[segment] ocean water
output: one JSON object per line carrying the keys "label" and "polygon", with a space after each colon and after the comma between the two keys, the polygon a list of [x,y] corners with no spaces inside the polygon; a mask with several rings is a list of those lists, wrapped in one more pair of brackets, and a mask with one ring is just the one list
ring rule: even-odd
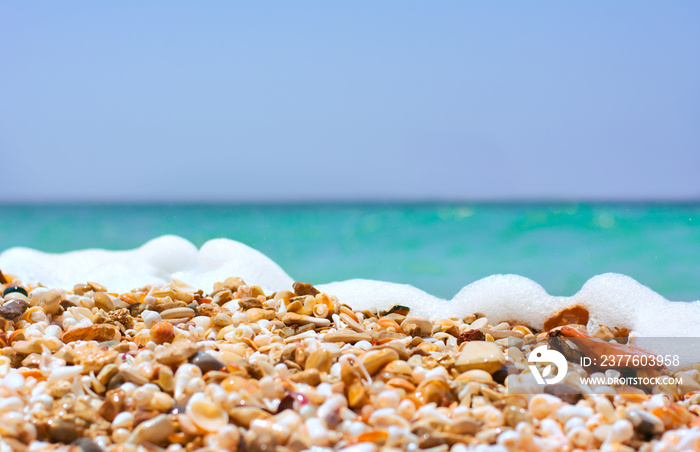
{"label": "ocean water", "polygon": [[574,295],[591,276],[608,272],[621,273],[632,277],[670,300],[691,301],[700,299],[700,206],[696,204],[555,204],[408,204],[198,205],[160,204],[156,205],[0,205],[0,252],[11,247],[22,246],[49,252],[62,252],[86,248],[131,249],[163,234],[177,234],[200,246],[209,239],[224,237],[242,242],[266,254],[295,279],[320,284],[355,278],[363,278],[411,284],[436,296],[449,299],[467,284],[493,274],[514,273],[534,280],[552,295]]}

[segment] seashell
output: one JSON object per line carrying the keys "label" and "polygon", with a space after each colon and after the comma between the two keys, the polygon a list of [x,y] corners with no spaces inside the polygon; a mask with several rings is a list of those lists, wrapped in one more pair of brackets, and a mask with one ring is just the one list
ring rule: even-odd
{"label": "seashell", "polygon": [[455,369],[461,373],[473,369],[481,369],[492,374],[499,369],[505,364],[506,360],[499,346],[494,344],[480,341],[465,342],[461,347],[461,350],[455,363]]}
{"label": "seashell", "polygon": [[252,285],[254,286],[249,286],[250,293],[251,295],[249,296],[256,298],[261,297],[265,298],[265,295],[263,289],[256,285]]}
{"label": "seashell", "polygon": [[136,294],[132,292],[127,292],[129,293],[124,293],[119,295],[118,298],[122,301],[131,306],[131,305],[140,304],[141,300],[141,297],[140,297]]}
{"label": "seashell", "polygon": [[435,403],[439,406],[446,406],[455,401],[456,398],[447,382],[442,379],[432,378],[421,382],[421,383],[416,390],[415,395],[417,400],[424,404]]}
{"label": "seashell", "polygon": [[480,369],[472,369],[467,371],[460,374],[455,380],[464,382],[475,381],[481,383],[488,384],[492,384],[494,381],[492,376],[490,373]]}
{"label": "seashell", "polygon": [[[358,444],[354,446],[347,447],[341,450],[348,452],[364,452],[366,448],[368,452],[377,450],[375,444],[380,445],[384,445],[388,438],[390,434],[385,430],[371,430],[362,433],[358,435],[357,440]],[[364,448],[360,448],[356,447],[370,443],[370,447]]]}
{"label": "seashell", "polygon": [[401,359],[392,361],[385,365],[382,371],[384,373],[399,376],[411,377],[413,373],[413,370],[410,364],[404,360]]}
{"label": "seashell", "polygon": [[79,375],[81,375],[85,367],[81,365],[76,365],[74,366],[69,366],[59,367],[52,369],[47,380],[48,383],[54,383],[58,381],[66,380],[70,380]]}
{"label": "seashell", "polygon": [[622,419],[617,421],[613,424],[607,437],[606,442],[615,443],[620,443],[628,441],[633,437],[634,433],[634,429],[632,423],[626,419]]}
{"label": "seashell", "polygon": [[228,412],[229,417],[232,422],[238,426],[248,429],[252,421],[256,419],[260,419],[264,420],[272,417],[272,414],[260,408],[253,406],[241,406],[230,409]]}
{"label": "seashell", "polygon": [[291,325],[295,324],[302,325],[311,324],[315,326],[320,328],[327,327],[331,325],[331,321],[327,319],[323,318],[318,318],[306,315],[303,315],[292,312],[286,313],[281,320],[287,325]]}
{"label": "seashell", "polygon": [[216,326],[223,327],[233,324],[230,316],[224,313],[220,313],[215,315],[215,316],[211,318],[211,323]]}
{"label": "seashell", "polygon": [[481,426],[482,422],[473,417],[465,414],[454,418],[451,422],[447,425],[445,430],[450,433],[465,435],[475,435]]}
{"label": "seashell", "polygon": [[374,401],[374,405],[378,408],[389,408],[393,409],[397,408],[401,400],[401,396],[397,391],[393,390],[384,390],[377,395]]}
{"label": "seashell", "polygon": [[215,403],[211,401],[202,393],[197,393],[191,397],[187,404],[186,413],[195,425],[205,431],[210,432],[216,432],[228,423],[229,417],[228,413]]}
{"label": "seashell", "polygon": [[400,326],[395,320],[388,318],[383,317],[385,318],[380,318],[377,322],[377,326],[382,330],[386,330],[393,327],[394,331],[401,331],[401,327]]}
{"label": "seashell", "polygon": [[87,282],[87,285],[89,289],[95,292],[107,292],[107,289],[103,286],[102,285],[95,282]]}
{"label": "seashell", "polygon": [[162,412],[166,412],[172,409],[175,403],[174,399],[167,394],[159,391],[154,393],[150,401],[149,406],[155,410]]}
{"label": "seashell", "polygon": [[68,343],[81,340],[86,341],[94,340],[98,342],[115,341],[119,341],[121,338],[121,334],[117,326],[109,324],[95,324],[97,325],[81,326],[72,328],[64,333],[61,340],[65,343]]}
{"label": "seashell", "polygon": [[667,429],[675,429],[686,425],[692,421],[696,416],[694,415],[681,405],[674,402],[667,406],[662,406],[651,409],[650,413],[660,419],[664,424]]}
{"label": "seashell", "polygon": [[133,343],[140,347],[145,347],[150,341],[151,343],[150,329],[143,329],[134,335],[132,338]]}
{"label": "seashell", "polygon": [[170,319],[176,319],[185,318],[190,319],[195,316],[195,312],[193,309],[186,307],[175,307],[177,308],[172,308],[164,310],[160,312],[161,318],[165,320]]}
{"label": "seashell", "polygon": [[547,417],[552,413],[559,409],[562,404],[562,400],[554,396],[547,394],[537,394],[532,396],[529,403],[528,408],[529,413],[538,419],[543,419]]}
{"label": "seashell", "polygon": [[284,300],[284,304],[287,305],[290,303],[290,299],[296,295],[292,292],[288,291],[280,291],[275,293],[274,300]]}
{"label": "seashell", "polygon": [[368,334],[364,333],[359,333],[349,330],[340,330],[335,332],[326,333],[322,340],[329,342],[343,342],[353,344],[362,341],[372,341],[372,336]]}
{"label": "seashell", "polygon": [[13,343],[19,341],[23,341],[27,340],[27,336],[25,330],[26,329],[18,329],[16,330],[11,332],[8,337],[9,343]]}
{"label": "seashell", "polygon": [[312,310],[313,315],[318,318],[327,318],[330,312],[328,306],[324,304],[319,303],[314,306]]}
{"label": "seashell", "polygon": [[342,319],[342,314],[344,314],[348,316],[353,319],[356,323],[360,324],[360,321],[356,314],[350,309],[346,306],[341,306],[340,309],[340,315]]}
{"label": "seashell", "polygon": [[122,428],[129,428],[133,425],[134,419],[134,415],[130,412],[126,411],[124,412],[120,412],[115,416],[113,417],[112,426],[113,429]]}
{"label": "seashell", "polygon": [[394,350],[390,348],[384,348],[384,349],[368,351],[361,356],[360,360],[370,375],[374,375],[380,371],[384,366],[391,362],[399,359],[398,353]]}
{"label": "seashell", "polygon": [[158,368],[157,374],[158,376],[155,382],[162,390],[168,392],[172,392],[174,388],[174,376],[172,370],[168,367],[162,366]]}
{"label": "seashell", "polygon": [[171,342],[174,338],[175,334],[173,325],[168,322],[163,321],[154,325],[150,330],[149,334],[151,339],[157,344],[163,344],[167,342]]}
{"label": "seashell", "polygon": [[348,405],[352,408],[358,408],[364,405],[368,402],[368,396],[366,390],[360,381],[356,381],[351,383],[347,389],[347,395]]}
{"label": "seashell", "polygon": [[92,289],[86,284],[76,284],[73,289],[73,293],[76,295],[83,295],[87,292],[91,291]]}
{"label": "seashell", "polygon": [[315,296],[308,295],[303,299],[302,303],[304,307],[304,309],[308,311],[312,311],[314,306],[317,306],[315,305],[319,303],[318,302]]}
{"label": "seashell", "polygon": [[228,277],[230,278],[226,278],[223,284],[224,287],[232,291],[236,291],[240,286],[246,285],[246,283],[242,278],[238,277]]}
{"label": "seashell", "polygon": [[233,293],[229,290],[223,290],[215,294],[212,299],[212,303],[216,305],[221,306],[230,301],[233,299]]}
{"label": "seashell", "polygon": [[392,378],[387,381],[387,386],[393,387],[399,389],[403,389],[407,393],[411,393],[415,391],[416,387],[413,383],[403,378],[396,377],[398,378]]}
{"label": "seashell", "polygon": [[433,325],[427,318],[420,316],[407,316],[401,324],[401,328],[406,334],[410,334],[416,336],[429,336],[432,332]]}
{"label": "seashell", "polygon": [[113,311],[115,309],[115,305],[110,296],[104,292],[96,292],[93,296],[94,302],[94,306],[107,312]]}
{"label": "seashell", "polygon": [[217,437],[218,446],[227,450],[237,451],[240,441],[241,435],[239,430],[236,426],[230,425],[226,425],[219,430]]}
{"label": "seashell", "polygon": [[257,308],[252,308],[248,310],[244,313],[248,315],[248,321],[252,324],[261,320],[271,320],[276,319],[275,311],[265,309]]}
{"label": "seashell", "polygon": [[509,406],[503,409],[503,417],[505,424],[513,428],[515,428],[520,422],[524,422],[531,423],[531,417],[526,409],[520,407],[514,406]]}
{"label": "seashell", "polygon": [[323,372],[327,373],[330,372],[332,361],[331,355],[329,351],[325,349],[319,349],[310,354],[305,363],[304,368],[307,369],[313,368],[318,370],[319,372]]}
{"label": "seashell", "polygon": [[352,316],[344,312],[339,315],[340,320],[346,324],[347,324],[349,328],[359,333],[366,333],[365,329],[360,323],[353,314]]}
{"label": "seashell", "polygon": [[320,293],[314,286],[308,283],[304,283],[296,281],[293,284],[294,293],[298,296],[312,295],[314,296]]}
{"label": "seashell", "polygon": [[312,386],[318,386],[321,381],[321,377],[318,369],[313,368],[309,368],[301,372],[298,372],[290,376],[290,380],[297,383],[303,383]]}
{"label": "seashell", "polygon": [[161,321],[161,314],[156,311],[148,310],[144,310],[141,314],[144,324],[146,328],[150,328]]}
{"label": "seashell", "polygon": [[178,342],[177,345],[171,345],[156,351],[155,356],[156,361],[164,365],[173,366],[181,363],[187,360],[199,350],[199,346],[191,342]]}
{"label": "seashell", "polygon": [[136,444],[141,444],[147,442],[157,444],[163,444],[167,442],[168,436],[175,432],[175,427],[170,417],[165,414],[161,414],[150,420],[144,422],[138,425],[129,438],[128,442]]}
{"label": "seashell", "polygon": [[292,312],[302,314],[309,314],[312,312],[311,311],[305,308],[302,302],[301,302],[297,300],[292,302],[288,305],[286,307],[287,312]]}

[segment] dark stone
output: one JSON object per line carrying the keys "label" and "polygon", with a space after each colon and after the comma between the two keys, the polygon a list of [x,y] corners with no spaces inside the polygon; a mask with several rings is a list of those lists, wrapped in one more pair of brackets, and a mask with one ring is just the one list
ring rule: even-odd
{"label": "dark stone", "polygon": [[3,296],[5,296],[9,294],[14,292],[18,292],[26,296],[28,296],[27,290],[22,287],[17,285],[12,285],[3,290]]}
{"label": "dark stone", "polygon": [[315,296],[320,293],[314,286],[308,283],[303,283],[298,281],[293,284],[294,293],[298,296],[313,295]]}
{"label": "dark stone", "polygon": [[48,427],[48,431],[51,438],[54,441],[67,444],[75,440],[81,436],[82,432],[78,425],[70,421],[59,419],[54,419],[49,421]]}
{"label": "dark stone", "polygon": [[281,399],[276,413],[279,413],[287,409],[289,409],[297,411],[300,407],[309,403],[308,398],[302,394],[294,392],[290,392],[285,396]]}
{"label": "dark stone", "polygon": [[245,311],[246,310],[254,308],[262,308],[263,306],[261,302],[261,301],[256,298],[251,297],[247,297],[238,300],[238,307]]}
{"label": "dark stone", "polygon": [[149,306],[148,304],[142,303],[137,303],[130,305],[128,309],[132,317],[136,317],[142,314]]}
{"label": "dark stone", "polygon": [[559,383],[561,384],[547,385],[545,386],[544,391],[545,393],[556,396],[566,403],[573,405],[575,405],[579,400],[583,399],[583,395],[580,390],[572,386],[565,384]]}
{"label": "dark stone", "polygon": [[110,390],[118,388],[124,383],[127,381],[125,378],[124,374],[121,372],[117,372],[110,380],[107,385],[107,389]]}
{"label": "dark stone", "polygon": [[113,421],[117,414],[123,411],[126,405],[126,393],[120,389],[114,389],[107,392],[103,403],[99,408],[98,412],[103,418],[109,422]]}
{"label": "dark stone", "polygon": [[502,385],[504,384],[506,379],[509,374],[513,373],[517,373],[517,370],[513,366],[509,366],[506,364],[491,375],[494,381]]}
{"label": "dark stone", "polygon": [[77,446],[83,452],[103,452],[103,450],[90,439],[90,438],[85,437],[74,440],[71,444]]}
{"label": "dark stone", "polygon": [[216,371],[224,369],[226,367],[224,363],[204,352],[197,352],[196,354],[189,358],[189,362],[199,367],[203,375],[210,371]]}
{"label": "dark stone", "polygon": [[641,439],[647,441],[654,437],[662,434],[665,429],[663,422],[657,417],[643,410],[637,409],[633,409],[626,413],[627,419],[631,421],[634,427],[636,432]]}
{"label": "dark stone", "polygon": [[0,317],[8,320],[15,321],[26,311],[28,307],[28,303],[24,300],[13,300],[0,307]]}
{"label": "dark stone", "polygon": [[476,341],[483,341],[485,338],[485,334],[481,331],[477,329],[473,329],[460,333],[457,339],[457,344],[460,345],[465,342]]}

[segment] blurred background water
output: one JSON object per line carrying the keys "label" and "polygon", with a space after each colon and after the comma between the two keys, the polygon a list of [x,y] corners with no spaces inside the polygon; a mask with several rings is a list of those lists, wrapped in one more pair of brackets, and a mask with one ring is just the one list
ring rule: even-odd
{"label": "blurred background water", "polygon": [[223,237],[240,241],[266,254],[296,279],[316,283],[355,278],[367,278],[411,284],[437,296],[450,298],[465,285],[492,274],[513,273],[532,278],[553,295],[572,295],[592,276],[609,271],[627,274],[672,300],[693,301],[700,297],[700,204],[376,204],[224,204],[0,205],[0,251],[15,246],[25,246],[49,252],[62,252],[86,248],[130,249],[162,234],[177,234],[200,246],[209,239]]}

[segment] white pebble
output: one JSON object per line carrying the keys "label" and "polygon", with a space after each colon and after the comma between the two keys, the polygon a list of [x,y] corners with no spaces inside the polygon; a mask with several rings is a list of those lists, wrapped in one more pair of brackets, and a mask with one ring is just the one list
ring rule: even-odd
{"label": "white pebble", "polygon": [[543,419],[559,408],[563,404],[560,398],[547,394],[536,394],[530,400],[528,409],[531,414],[538,419]]}
{"label": "white pebble", "polygon": [[628,419],[623,419],[615,422],[613,425],[608,437],[608,441],[615,443],[621,443],[629,440],[633,437],[634,433],[634,429],[632,424]]}
{"label": "white pebble", "polygon": [[385,408],[398,408],[401,399],[400,395],[396,391],[390,390],[384,390],[377,395],[376,406],[378,409]]}
{"label": "white pebble", "polygon": [[515,451],[519,450],[520,442],[520,435],[517,431],[507,430],[500,434],[497,439],[497,443],[501,446],[505,448],[510,451]]}
{"label": "white pebble", "polygon": [[130,412],[126,411],[117,414],[114,418],[112,425],[112,429],[125,428],[130,428],[133,423],[134,415]]}

